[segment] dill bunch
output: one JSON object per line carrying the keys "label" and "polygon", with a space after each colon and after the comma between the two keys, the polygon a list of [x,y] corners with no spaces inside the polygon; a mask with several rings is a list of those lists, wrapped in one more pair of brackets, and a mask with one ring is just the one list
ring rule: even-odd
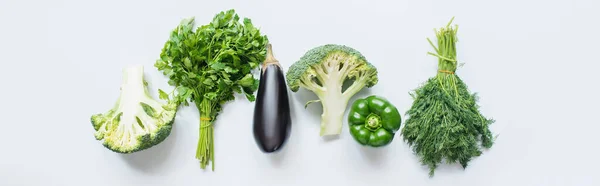
{"label": "dill bunch", "polygon": [[460,163],[465,169],[470,160],[482,154],[482,148],[491,148],[493,141],[493,137],[489,127],[494,121],[485,117],[480,113],[476,93],[470,93],[466,84],[455,73],[457,67],[456,52],[457,32],[458,26],[452,27],[451,24],[454,18],[445,26],[436,31],[437,47],[428,39],[436,53],[427,53],[438,58],[438,73],[415,90],[411,95],[414,100],[410,109],[406,114],[408,118],[401,132],[404,139],[419,158],[422,164],[429,167],[429,176],[433,176],[435,170],[442,161],[449,164]]}

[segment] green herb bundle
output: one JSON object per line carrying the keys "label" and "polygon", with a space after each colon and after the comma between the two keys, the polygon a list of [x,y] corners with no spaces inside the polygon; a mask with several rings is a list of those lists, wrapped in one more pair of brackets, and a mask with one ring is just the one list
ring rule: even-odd
{"label": "green herb bundle", "polygon": [[429,175],[433,177],[435,168],[443,161],[449,164],[459,162],[465,169],[470,160],[482,154],[481,146],[489,149],[493,143],[493,137],[488,127],[495,121],[487,118],[480,113],[476,94],[471,94],[463,81],[455,73],[457,66],[456,53],[457,27],[451,27],[452,19],[447,26],[436,31],[437,47],[428,39],[437,53],[428,53],[438,58],[438,70],[437,75],[415,90],[411,95],[414,100],[410,109],[407,113],[408,118],[401,132],[405,140],[420,159],[422,164],[428,166],[430,170]]}
{"label": "green herb bundle", "polygon": [[[188,100],[196,105],[200,113],[200,132],[196,156],[200,161],[201,168],[205,168],[208,163],[212,161],[212,171],[214,169],[213,124],[222,109],[222,104],[235,99],[234,93],[244,94],[249,101],[255,101],[254,93],[257,89],[259,82],[252,74],[252,70],[256,69],[265,58],[266,52],[267,36],[261,35],[260,30],[254,27],[250,19],[245,18],[241,24],[238,16],[232,8],[231,10],[221,12],[215,16],[210,24],[200,26],[194,31],[194,18],[185,19],[173,30],[160,55],[160,59],[156,60],[155,67],[170,78],[169,84],[176,87],[172,93],[179,105],[189,106]],[[160,91],[160,96],[165,98],[169,97],[167,93]]]}

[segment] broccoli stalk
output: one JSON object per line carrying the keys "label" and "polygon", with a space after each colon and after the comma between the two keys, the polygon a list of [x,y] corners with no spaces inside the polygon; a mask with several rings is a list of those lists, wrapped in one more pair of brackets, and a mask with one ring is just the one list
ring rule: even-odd
{"label": "broccoli stalk", "polygon": [[[310,50],[297,62],[292,65],[286,75],[289,87],[294,92],[303,87],[313,92],[318,96],[319,100],[309,101],[307,104],[320,101],[323,107],[320,136],[332,135],[336,135],[341,133],[343,118],[349,99],[358,92],[365,87],[373,87],[378,81],[376,68],[366,61],[365,57],[357,51],[347,46],[327,44]],[[348,80],[353,82],[347,89],[343,90],[343,85]]]}
{"label": "broccoli stalk", "polygon": [[163,141],[170,133],[176,110],[177,105],[173,102],[164,104],[152,98],[147,89],[147,84],[143,77],[143,66],[131,66],[123,69],[123,79],[120,88],[120,95],[114,107],[107,112],[102,114],[96,114],[91,117],[91,121],[96,131],[94,135],[97,140],[103,140],[103,145],[110,150],[121,153],[130,153],[135,152],[149,148]]}

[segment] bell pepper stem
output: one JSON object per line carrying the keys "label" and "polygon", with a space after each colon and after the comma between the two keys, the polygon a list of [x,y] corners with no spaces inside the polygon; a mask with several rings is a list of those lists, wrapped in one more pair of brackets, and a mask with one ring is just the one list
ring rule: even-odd
{"label": "bell pepper stem", "polygon": [[381,127],[382,126],[381,121],[381,117],[376,114],[372,113],[368,115],[365,121],[366,128],[373,131]]}

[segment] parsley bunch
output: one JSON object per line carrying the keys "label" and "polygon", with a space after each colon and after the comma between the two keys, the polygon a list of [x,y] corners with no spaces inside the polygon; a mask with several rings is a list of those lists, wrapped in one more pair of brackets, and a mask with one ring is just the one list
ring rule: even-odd
{"label": "parsley bunch", "polygon": [[[169,39],[165,44],[160,55],[154,66],[170,79],[169,84],[176,87],[171,94],[179,105],[189,106],[189,102],[193,102],[200,111],[200,133],[196,155],[200,162],[201,168],[205,168],[208,163],[212,161],[212,170],[214,170],[213,124],[222,109],[222,104],[235,99],[234,93],[244,94],[249,101],[255,101],[254,93],[257,89],[259,81],[252,75],[252,70],[256,69],[265,58],[268,39],[253,25],[250,19],[246,18],[240,23],[240,17],[231,9],[217,14],[209,24],[200,26],[194,31],[194,18],[184,19],[172,32]],[[161,90],[159,91],[161,98],[169,98],[168,94]]]}
{"label": "parsley bunch", "polygon": [[436,31],[438,47],[429,41],[437,53],[428,53],[439,58],[437,75],[429,80],[412,94],[414,100],[410,109],[407,113],[408,118],[404,127],[401,132],[405,141],[411,146],[423,165],[427,165],[430,170],[429,175],[433,177],[435,168],[444,160],[448,164],[459,162],[465,169],[471,159],[482,154],[481,147],[490,148],[493,143],[492,134],[488,127],[495,121],[484,117],[478,109],[476,94],[471,94],[466,85],[455,73],[457,66],[456,56],[457,28],[450,27],[451,21],[446,27]]}

